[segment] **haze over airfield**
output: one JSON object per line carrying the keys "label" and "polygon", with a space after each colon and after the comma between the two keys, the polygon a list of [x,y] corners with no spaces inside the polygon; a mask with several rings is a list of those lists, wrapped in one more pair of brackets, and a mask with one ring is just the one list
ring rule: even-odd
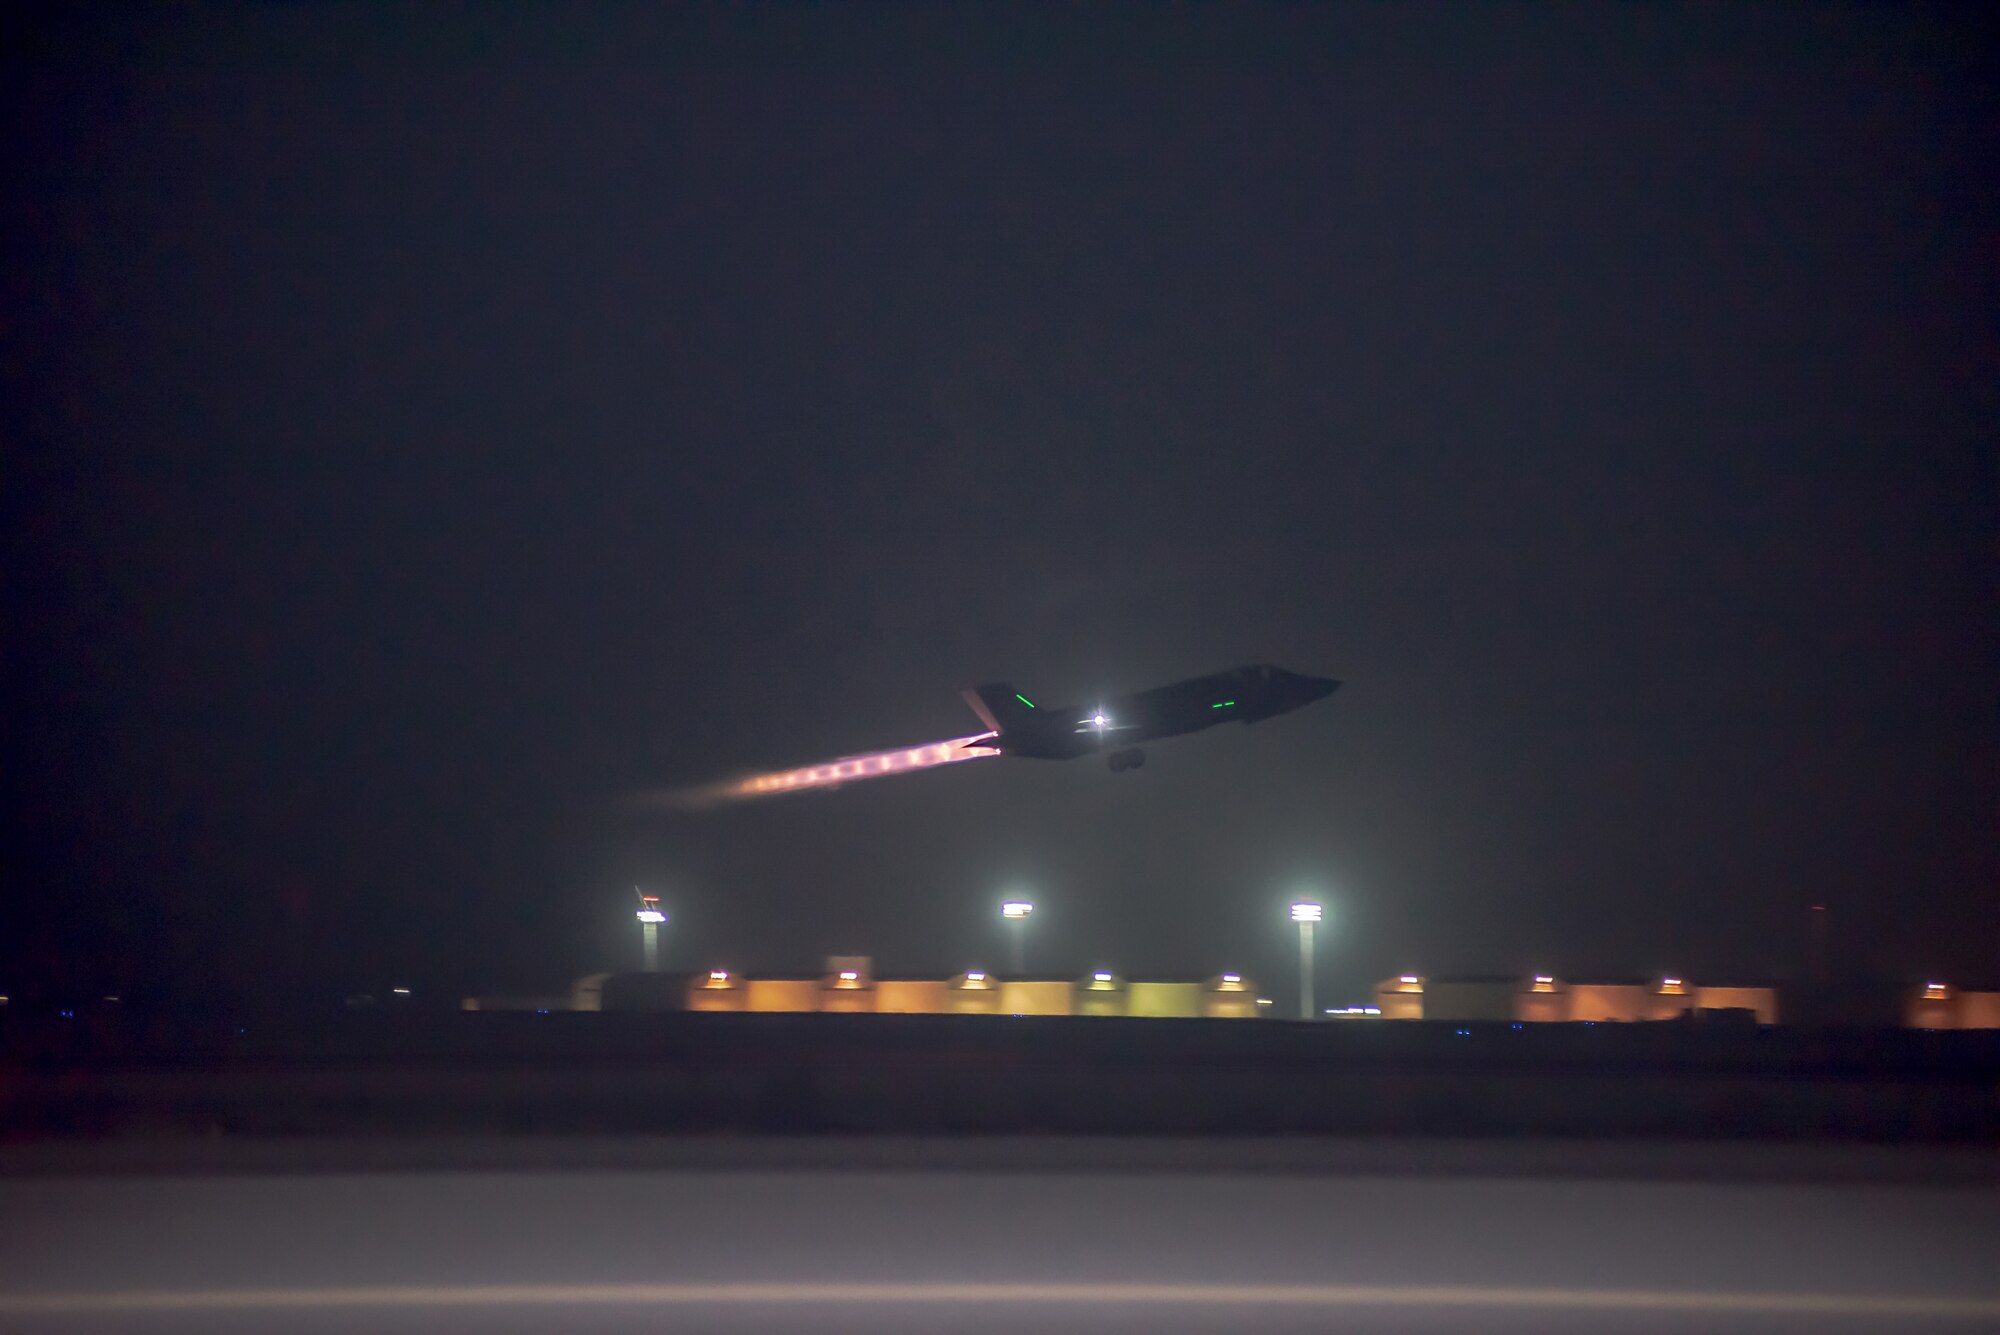
{"label": "haze over airfield", "polygon": [[[1000,897],[1030,894],[1043,967],[1285,975],[1289,896],[1324,897],[1330,997],[1388,971],[1769,974],[1790,967],[1806,905],[1826,902],[1852,955],[1881,971],[1991,977],[2000,884],[2000,613],[1996,613],[1995,48],[1969,9],[1763,11],[1283,9],[1241,11],[345,10],[271,6],[234,13],[67,14],[12,45],[4,96],[17,157],[5,203],[10,453],[5,559],[9,917],[0,950],[9,979],[525,989],[635,957],[629,886],[664,896],[669,964],[793,969],[831,950],[873,953],[887,972],[998,963]],[[1261,660],[1344,680],[1337,698],[1296,718],[1165,742],[1138,774],[1003,759],[692,816],[633,811],[629,793],[976,732],[957,690],[993,678],[1066,702]]]}

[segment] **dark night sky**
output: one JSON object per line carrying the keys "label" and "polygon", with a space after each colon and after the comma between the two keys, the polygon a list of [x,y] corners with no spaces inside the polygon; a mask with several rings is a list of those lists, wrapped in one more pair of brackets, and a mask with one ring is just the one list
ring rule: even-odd
{"label": "dark night sky", "polygon": [[[1793,968],[1807,904],[1826,902],[1853,957],[1882,972],[2000,980],[2000,317],[2000,80],[1978,8],[1704,7],[413,9],[271,5],[14,24],[5,74],[5,897],[0,986],[107,985],[538,988],[637,957],[629,884],[665,894],[671,962],[787,970],[845,948],[899,973],[999,963],[996,898],[1019,886],[1042,903],[1037,964],[1167,974],[1238,967],[1289,980],[1288,895],[1325,896],[1335,999],[1395,969],[1770,976]],[[1345,679],[1343,692],[1295,718],[1160,744],[1143,773],[1001,760],[698,816],[634,810],[634,791],[973,730],[959,687],[1006,676],[1038,698],[1079,699],[1254,660]]]}

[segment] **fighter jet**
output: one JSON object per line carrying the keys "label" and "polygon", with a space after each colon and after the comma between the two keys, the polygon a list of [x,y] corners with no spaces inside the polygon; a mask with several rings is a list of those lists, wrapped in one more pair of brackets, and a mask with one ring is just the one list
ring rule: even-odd
{"label": "fighter jet", "polygon": [[1146,756],[1137,743],[1194,732],[1225,722],[1253,723],[1295,710],[1329,695],[1342,684],[1336,680],[1296,674],[1270,665],[1249,665],[1086,706],[1041,706],[1003,681],[967,688],[963,696],[993,734],[965,744],[967,748],[987,748],[1011,755],[1045,759],[1072,759],[1089,754],[1102,754],[1113,772],[1142,766]]}

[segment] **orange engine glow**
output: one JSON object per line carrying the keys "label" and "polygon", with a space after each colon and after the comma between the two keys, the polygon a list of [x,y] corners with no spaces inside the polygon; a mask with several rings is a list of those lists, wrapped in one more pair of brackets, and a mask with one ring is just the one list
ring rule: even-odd
{"label": "orange engine glow", "polygon": [[969,745],[997,735],[990,731],[956,738],[844,757],[792,769],[762,773],[716,784],[636,795],[639,802],[698,811],[721,803],[815,789],[832,789],[843,784],[997,756],[998,749]]}
{"label": "orange engine glow", "polygon": [[999,755],[997,750],[966,745],[996,735],[989,732],[935,742],[845,757],[803,767],[755,775],[724,786],[720,796],[731,798],[746,798],[814,788],[833,788],[846,783]]}

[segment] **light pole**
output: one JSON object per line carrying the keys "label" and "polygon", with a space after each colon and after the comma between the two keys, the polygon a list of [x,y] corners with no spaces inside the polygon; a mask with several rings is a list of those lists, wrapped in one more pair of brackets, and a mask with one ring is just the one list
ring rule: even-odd
{"label": "light pole", "polygon": [[1300,950],[1301,1019],[1314,1019],[1313,1004],[1313,926],[1320,921],[1324,910],[1318,902],[1302,900],[1290,905],[1290,918],[1298,925]]}
{"label": "light pole", "polygon": [[1002,909],[1003,918],[1010,924],[1013,972],[1018,977],[1025,974],[1025,934],[1028,921],[1034,910],[1034,906],[1031,902],[1020,900],[1003,902]]}
{"label": "light pole", "polygon": [[643,970],[650,973],[658,971],[658,926],[667,921],[667,915],[658,909],[658,897],[640,893],[640,906],[635,915],[642,926],[643,960]]}

